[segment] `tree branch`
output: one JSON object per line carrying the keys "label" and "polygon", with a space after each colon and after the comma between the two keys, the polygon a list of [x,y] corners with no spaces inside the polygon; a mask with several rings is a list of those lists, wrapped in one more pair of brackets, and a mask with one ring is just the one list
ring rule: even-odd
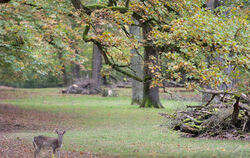
{"label": "tree branch", "polygon": [[204,106],[208,106],[212,101],[215,97],[216,95],[217,94],[213,94],[211,98]]}
{"label": "tree branch", "polygon": [[242,93],[238,94],[237,92],[233,92],[232,90],[232,92],[222,91],[212,90],[206,89],[200,90],[202,89],[198,89],[199,92],[212,94],[217,95],[223,94],[226,95],[226,94],[233,95],[237,97],[239,97],[244,100],[248,103],[250,103],[250,99],[249,98],[246,94]]}
{"label": "tree branch", "polygon": [[126,7],[128,8],[129,6],[130,0],[127,0],[125,6]]}
{"label": "tree branch", "polygon": [[83,36],[82,37],[85,42],[88,38],[87,35],[88,37],[88,33],[90,29],[90,25],[87,25],[85,28],[84,33],[83,31]]}
{"label": "tree branch", "polygon": [[10,0],[0,0],[0,3],[6,3],[10,2]]}
{"label": "tree branch", "polygon": [[140,82],[143,82],[143,80],[137,76],[134,75],[126,71],[121,69],[118,65],[111,62],[108,57],[106,53],[103,48],[103,47],[99,42],[95,41],[95,43],[101,51],[101,53],[103,56],[106,64],[110,65],[112,68],[121,73],[131,78]]}

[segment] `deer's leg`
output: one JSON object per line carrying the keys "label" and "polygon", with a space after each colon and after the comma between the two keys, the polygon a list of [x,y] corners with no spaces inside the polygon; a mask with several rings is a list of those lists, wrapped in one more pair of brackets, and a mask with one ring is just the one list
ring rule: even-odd
{"label": "deer's leg", "polygon": [[41,149],[41,148],[38,147],[38,149],[37,147],[34,153],[34,158],[36,158],[39,153]]}
{"label": "deer's leg", "polygon": [[60,150],[58,148],[57,152],[58,158],[60,158]]}
{"label": "deer's leg", "polygon": [[54,158],[56,152],[56,148],[53,148],[53,153],[52,158]]}

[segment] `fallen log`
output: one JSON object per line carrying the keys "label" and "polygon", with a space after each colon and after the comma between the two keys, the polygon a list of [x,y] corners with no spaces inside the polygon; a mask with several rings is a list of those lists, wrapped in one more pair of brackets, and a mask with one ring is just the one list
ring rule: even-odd
{"label": "fallen log", "polygon": [[250,103],[250,99],[249,98],[246,94],[242,93],[241,93],[240,97],[246,101],[248,102],[246,103]]}
{"label": "fallen log", "polygon": [[182,124],[180,127],[180,131],[186,133],[188,133],[198,135],[199,131],[199,130],[195,128],[185,124]]}
{"label": "fallen log", "polygon": [[203,108],[205,107],[202,105],[193,106],[191,105],[186,105],[187,108],[200,108],[198,109]]}
{"label": "fallen log", "polygon": [[239,103],[239,108],[250,112],[250,107],[248,105],[241,103]]}
{"label": "fallen log", "polygon": [[[203,123],[203,121],[198,120],[186,114],[184,116],[188,118],[189,120],[193,122],[197,125],[199,125]],[[182,121],[185,122],[185,121],[186,120]]]}

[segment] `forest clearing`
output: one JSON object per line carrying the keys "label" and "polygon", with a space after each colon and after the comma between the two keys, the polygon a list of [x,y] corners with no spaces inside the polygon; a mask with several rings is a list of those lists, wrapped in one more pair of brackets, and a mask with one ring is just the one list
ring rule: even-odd
{"label": "forest clearing", "polygon": [[[48,88],[44,89],[1,89],[0,93],[1,95],[0,118],[1,123],[0,132],[1,130],[0,139],[0,153],[1,157],[33,157],[34,149],[32,143],[33,137],[41,134],[49,136],[55,136],[54,129],[58,127],[67,131],[64,137],[64,145],[61,152],[63,157],[99,157],[103,158],[110,157],[233,157],[250,157],[250,145],[248,141],[218,140],[213,140],[198,138],[185,138],[180,136],[178,132],[167,129],[165,119],[158,114],[160,112],[172,112],[183,109],[187,105],[197,105],[197,102],[173,100],[167,103],[163,99],[163,104],[166,108],[164,110],[154,109],[138,109],[136,106],[130,105],[128,93],[132,89],[119,89],[119,97],[113,97],[107,98],[93,95],[93,96],[70,95],[66,96],[59,93],[61,89],[53,88]],[[43,150],[40,154],[44,157],[51,155],[52,150]],[[14,94],[18,98],[11,98]]]}
{"label": "forest clearing", "polygon": [[0,0],[0,158],[36,158],[40,157],[65,158],[100,158],[161,157],[206,158],[210,157],[223,158],[250,158],[250,85],[249,8],[250,4],[249,0],[87,0]]}

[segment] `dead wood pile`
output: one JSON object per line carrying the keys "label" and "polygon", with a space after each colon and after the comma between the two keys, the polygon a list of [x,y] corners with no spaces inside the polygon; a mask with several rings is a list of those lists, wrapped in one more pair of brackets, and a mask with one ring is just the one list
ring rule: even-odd
{"label": "dead wood pile", "polygon": [[[187,106],[187,109],[184,111],[180,111],[173,114],[158,113],[168,119],[168,126],[175,130],[178,130],[184,133],[184,136],[191,137],[204,137],[208,138],[229,139],[237,139],[250,140],[250,115],[249,96],[245,94],[228,93],[217,91],[202,91],[213,95],[206,105],[194,106]],[[212,101],[216,96],[220,97],[220,103],[213,103]]]}
{"label": "dead wood pile", "polygon": [[62,93],[71,94],[98,94],[102,93],[102,90],[101,89],[97,87],[96,82],[95,84],[94,80],[90,79],[82,79],[80,80],[75,83],[71,85],[66,89],[62,90]]}

